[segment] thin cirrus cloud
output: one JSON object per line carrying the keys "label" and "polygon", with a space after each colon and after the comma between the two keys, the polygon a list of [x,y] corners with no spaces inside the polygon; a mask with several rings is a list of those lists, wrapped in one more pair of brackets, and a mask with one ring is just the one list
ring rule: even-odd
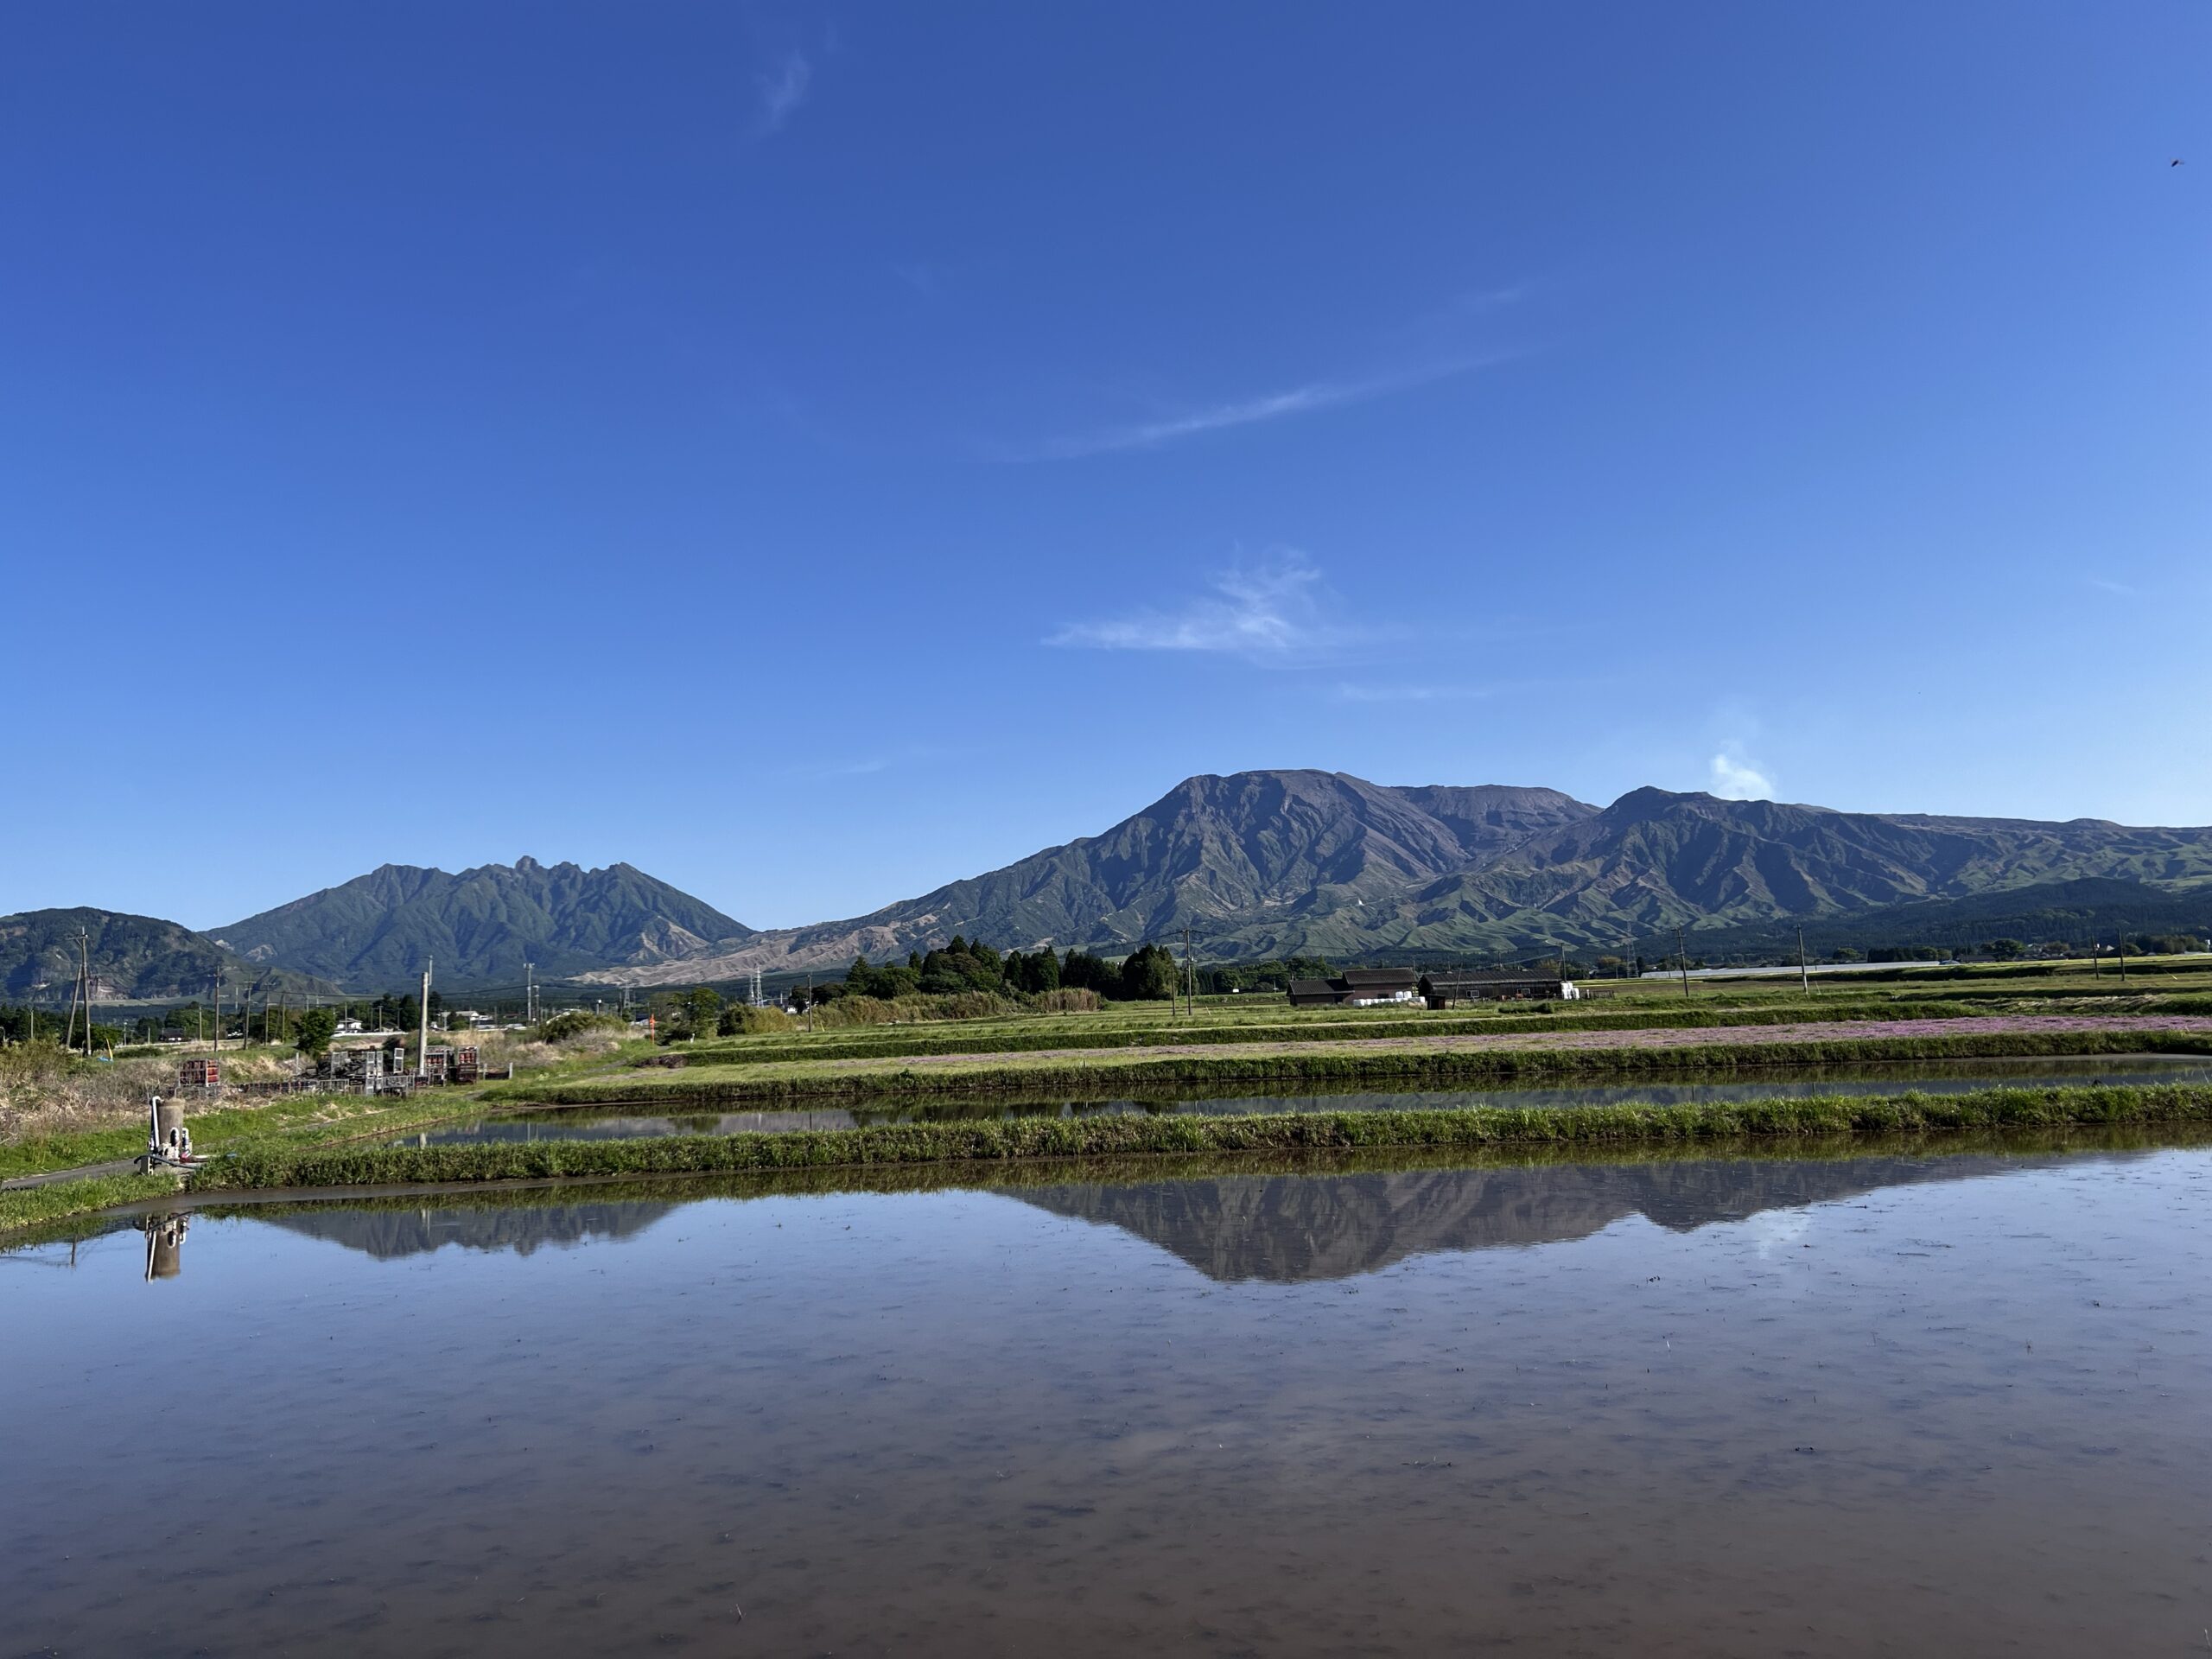
{"label": "thin cirrus cloud", "polygon": [[1047,645],[1087,649],[1237,655],[1251,660],[1287,663],[1310,660],[1354,643],[1357,634],[1324,614],[1328,592],[1320,571],[1295,550],[1286,550],[1256,564],[1234,566],[1209,578],[1209,590],[1173,610],[1138,612],[1122,617],[1069,624],[1046,639]]}
{"label": "thin cirrus cloud", "polygon": [[1483,698],[1494,695],[1492,688],[1455,684],[1367,684],[1347,683],[1337,685],[1335,695],[1339,701],[1366,703],[1376,702],[1460,701]]}
{"label": "thin cirrus cloud", "polygon": [[1511,353],[1443,359],[1410,370],[1353,380],[1317,382],[1140,423],[1068,436],[1012,458],[1025,460],[1067,460],[1117,452],[1157,448],[1209,433],[1264,423],[1341,406],[1367,402],[1471,374],[1504,361]]}
{"label": "thin cirrus cloud", "polygon": [[810,88],[812,67],[809,60],[799,51],[787,53],[771,72],[758,76],[758,128],[764,136],[780,130],[804,102]]}

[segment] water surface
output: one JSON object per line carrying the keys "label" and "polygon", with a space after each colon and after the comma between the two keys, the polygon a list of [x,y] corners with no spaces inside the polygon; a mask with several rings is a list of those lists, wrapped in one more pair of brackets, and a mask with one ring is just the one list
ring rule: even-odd
{"label": "water surface", "polygon": [[1073,1179],[1004,1172],[1005,1187],[684,1199],[683,1185],[200,1212],[156,1250],[136,1230],[0,1256],[0,1594],[11,1651],[557,1655],[607,1653],[1217,1654],[2055,1654],[2197,1652],[2211,1616],[2212,1149],[2127,1136],[2076,1151],[1561,1162]]}

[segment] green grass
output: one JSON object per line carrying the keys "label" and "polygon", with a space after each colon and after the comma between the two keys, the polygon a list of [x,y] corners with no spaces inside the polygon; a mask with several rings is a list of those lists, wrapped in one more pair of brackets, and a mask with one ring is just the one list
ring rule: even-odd
{"label": "green grass", "polygon": [[136,1173],[61,1182],[0,1192],[0,1234],[5,1234],[138,1201],[175,1194],[181,1184],[173,1173],[139,1174]]}
{"label": "green grass", "polygon": [[1128,1115],[887,1125],[852,1129],[619,1141],[308,1148],[266,1144],[193,1173],[191,1191],[477,1182],[1162,1154],[1279,1153],[1385,1147],[1471,1148],[1510,1145],[1681,1144],[1735,1137],[1797,1139],[2212,1122],[2212,1086],[1999,1089],[1960,1095],[1830,1097],[1673,1106],[1616,1105],[1542,1109],[1491,1108],[1277,1114],[1229,1117]]}
{"label": "green grass", "polygon": [[1551,1014],[1529,1012],[1527,1005],[1493,1014],[1378,1012],[1364,1017],[1225,1021],[1200,1017],[1178,1025],[1095,1025],[1090,1015],[1061,1020],[1041,1015],[1018,1025],[924,1030],[912,1027],[826,1033],[811,1039],[785,1035],[684,1046],[631,1058],[637,1066],[651,1066],[677,1054],[693,1065],[1147,1046],[1166,1043],[1230,1044],[1344,1041],[1375,1038],[1710,1027],[1738,1025],[1956,1018],[1986,1012],[1979,1006],[1929,1001],[1799,1002],[1785,1006],[1720,1007],[1690,1003],[1655,1008],[1613,1010],[1560,1002]]}
{"label": "green grass", "polygon": [[[308,1095],[279,1096],[257,1103],[225,1106],[188,1116],[197,1151],[220,1152],[274,1137],[321,1141],[361,1135],[393,1133],[474,1111],[475,1100],[460,1090],[431,1090],[407,1098]],[[0,1146],[0,1179],[135,1157],[145,1149],[146,1128],[141,1122],[124,1128],[35,1136]]]}
{"label": "green grass", "polygon": [[519,1079],[484,1090],[486,1102],[570,1105],[632,1102],[660,1107],[1014,1091],[1045,1094],[1206,1084],[1337,1082],[1389,1084],[1401,1087],[1478,1080],[1663,1076],[1670,1072],[1740,1066],[1991,1057],[2035,1058],[2126,1052],[2212,1054],[2212,1037],[2177,1032],[2026,1031],[1873,1039],[1839,1036],[1780,1041],[1599,1048],[1354,1048],[1292,1044],[1255,1052],[1184,1054],[1109,1051],[1073,1060],[951,1062],[917,1068],[886,1062],[831,1068],[815,1062],[755,1065],[702,1065],[651,1076],[635,1072],[586,1081]]}

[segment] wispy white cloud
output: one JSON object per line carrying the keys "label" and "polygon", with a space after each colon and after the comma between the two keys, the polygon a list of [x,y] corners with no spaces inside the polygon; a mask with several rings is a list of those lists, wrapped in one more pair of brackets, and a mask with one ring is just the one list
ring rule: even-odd
{"label": "wispy white cloud", "polygon": [[1359,702],[1418,702],[1474,700],[1495,695],[1492,687],[1442,684],[1377,684],[1339,683],[1334,692],[1339,701]]}
{"label": "wispy white cloud", "polygon": [[2113,579],[2100,577],[2088,577],[2084,579],[2088,586],[2120,597],[2133,599],[2141,597],[2140,591],[2136,588]]}
{"label": "wispy white cloud", "polygon": [[1139,613],[1120,618],[1071,624],[1047,638],[1046,644],[1057,646],[1109,650],[1226,653],[1280,662],[1307,659],[1351,642],[1351,631],[1327,620],[1324,611],[1328,592],[1319,570],[1296,550],[1285,550],[1256,564],[1235,566],[1210,578],[1210,593],[1196,597],[1177,610]]}
{"label": "wispy white cloud", "polygon": [[788,52],[772,70],[757,77],[759,130],[765,135],[780,130],[805,100],[810,90],[812,71],[810,61],[799,51]]}
{"label": "wispy white cloud", "polygon": [[1031,460],[1065,460],[1115,452],[1158,448],[1204,434],[1266,423],[1336,407],[1370,401],[1472,373],[1506,359],[1507,353],[1438,359],[1412,369],[1354,380],[1319,381],[1142,423],[1058,439],[1014,458]]}
{"label": "wispy white cloud", "polygon": [[1738,746],[1731,743],[1720,753],[1715,753],[1710,760],[1710,791],[1713,795],[1730,799],[1772,799],[1777,792],[1775,783],[1745,755]]}

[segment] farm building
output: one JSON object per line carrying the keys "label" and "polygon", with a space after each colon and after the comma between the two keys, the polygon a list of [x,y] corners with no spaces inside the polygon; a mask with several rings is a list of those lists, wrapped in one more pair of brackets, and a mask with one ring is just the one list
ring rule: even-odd
{"label": "farm building", "polygon": [[1293,1006],[1338,1006],[1367,1007],[1408,1003],[1417,1000],[1419,976],[1410,969],[1354,969],[1333,978],[1292,980],[1288,986],[1288,999]]}
{"label": "farm building", "polygon": [[1542,1000],[1575,1000],[1580,995],[1577,984],[1557,975],[1515,970],[1432,974],[1420,978],[1419,995],[1430,1008],[1440,1008],[1461,1002],[1522,999]]}

